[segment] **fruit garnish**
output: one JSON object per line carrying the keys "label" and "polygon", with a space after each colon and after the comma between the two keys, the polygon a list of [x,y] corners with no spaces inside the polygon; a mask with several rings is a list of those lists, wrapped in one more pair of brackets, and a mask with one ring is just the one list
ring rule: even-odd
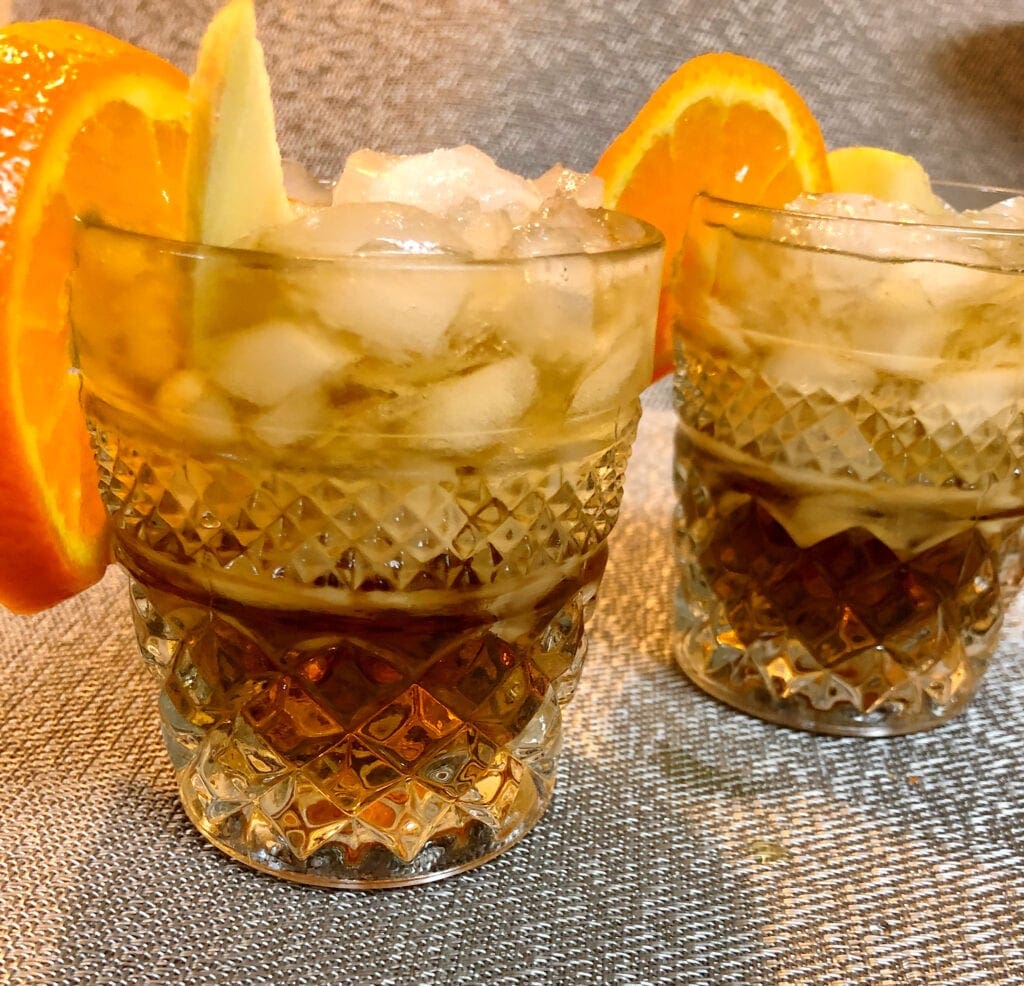
{"label": "fruit garnish", "polygon": [[906,204],[928,214],[942,215],[948,210],[932,190],[930,178],[921,164],[912,157],[889,150],[875,147],[850,147],[832,150],[827,157],[833,192],[869,195],[886,202]]}
{"label": "fruit garnish", "polygon": [[280,151],[277,142],[269,79],[260,42],[256,38],[256,21],[252,0],[231,0],[213,18],[201,42],[196,70],[191,83],[192,120],[186,167],[190,239],[222,247],[235,244],[254,231],[286,223],[294,217],[286,195]]}
{"label": "fruit garnish", "polygon": [[764,206],[782,206],[802,192],[828,191],[830,185],[824,140],[814,117],[797,92],[773,68],[729,52],[702,55],[683,64],[653,94],[626,130],[604,151],[593,172],[605,180],[605,205],[637,216],[660,228],[666,239],[666,258],[656,346],[654,379],[672,369],[669,288],[695,196],[702,192]]}
{"label": "fruit garnish", "polygon": [[79,405],[77,378],[70,371],[66,281],[72,262],[73,216],[91,213],[112,224],[165,236],[181,236],[184,229],[182,177],[188,105],[186,76],[162,59],[94,29],[60,20],[10,24],[0,31],[0,231],[0,451],[4,462],[0,483],[0,603],[17,612],[35,612],[76,593],[101,577],[108,561],[104,511],[96,491],[96,473]]}

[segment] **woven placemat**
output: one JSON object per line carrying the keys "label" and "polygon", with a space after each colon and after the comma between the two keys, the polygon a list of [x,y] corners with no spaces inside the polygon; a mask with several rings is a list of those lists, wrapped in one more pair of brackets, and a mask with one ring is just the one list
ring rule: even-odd
{"label": "woven placemat", "polygon": [[[288,885],[243,869],[203,843],[182,814],[158,733],[154,687],[134,653],[123,578],[114,571],[96,588],[38,618],[0,620],[4,675],[0,689],[0,886],[0,952],[8,981],[27,984],[260,983],[631,983],[928,984],[1024,982],[1024,949],[1018,924],[1024,900],[1024,827],[1022,613],[1019,604],[980,698],[965,716],[933,734],[883,741],[830,739],[779,729],[739,715],[703,696],[680,676],[668,656],[671,582],[669,456],[673,414],[665,407],[647,407],[581,688],[568,713],[566,749],[554,805],[535,833],[495,863],[442,884],[376,894],[325,891]],[[664,387],[647,403],[666,404]]]}
{"label": "woven placemat", "polygon": [[[157,728],[154,687],[134,654],[123,579],[117,572],[82,596],[31,620],[0,617],[0,982],[24,984],[573,984],[1024,984],[1024,771],[1024,613],[1018,603],[982,693],[967,714],[938,732],[887,741],[829,739],[783,730],[739,715],[699,694],[676,670],[669,656],[671,572],[671,414],[665,385],[650,391],[582,685],[568,713],[565,751],[555,803],[536,832],[487,867],[440,884],[378,894],[324,891],[281,883],[237,866],[201,841],[180,810]],[[919,155],[934,173],[1020,184],[1024,144],[1024,29],[1006,0],[928,0],[908,10],[888,0],[657,3],[640,0],[570,4],[478,0],[284,1],[259,8],[287,152],[332,175],[346,151],[363,144],[410,150],[471,139],[521,171],[540,171],[556,157],[587,168],[652,87],[687,55],[726,47],[769,60],[801,87],[834,144],[882,142]],[[59,16],[96,23],[166,54],[187,69],[213,2],[58,1],[14,3],[18,17]]]}

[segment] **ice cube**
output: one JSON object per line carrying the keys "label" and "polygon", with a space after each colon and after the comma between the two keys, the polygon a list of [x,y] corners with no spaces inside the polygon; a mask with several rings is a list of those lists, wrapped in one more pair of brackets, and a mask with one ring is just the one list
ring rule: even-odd
{"label": "ice cube", "polygon": [[[1024,386],[1024,366],[1014,366],[1002,368],[981,367],[974,369],[943,373],[920,389],[917,414],[926,428],[937,432],[951,419],[956,421],[965,435],[970,435],[1003,411],[1008,421],[1019,413],[1019,404]],[[993,430],[999,432],[1006,426],[1001,420]],[[979,447],[983,444],[976,438]]]}
{"label": "ice cube", "polygon": [[466,200],[459,206],[449,212],[446,219],[455,226],[462,238],[476,259],[493,259],[500,256],[513,235],[514,227],[508,212],[503,209],[484,211],[477,202]]}
{"label": "ice cube", "polygon": [[920,286],[930,307],[955,318],[970,314],[965,309],[984,306],[1001,301],[1007,289],[1015,288],[1014,275],[1002,275],[998,273],[973,267],[935,261],[918,261],[902,265],[901,276],[914,279]]}
{"label": "ice cube", "polygon": [[[882,274],[872,281],[852,277],[850,283],[843,288],[842,307],[832,304],[832,298],[822,297],[821,304],[823,313],[834,318],[836,322],[845,324],[848,343],[852,348],[866,354],[878,354],[875,364],[892,372],[919,375],[927,370],[927,362],[940,355],[943,337],[956,325],[930,302],[922,279],[942,276],[935,268],[945,266],[929,263],[920,265],[883,265]],[[914,366],[914,359],[926,361],[924,366]],[[915,277],[914,267],[923,267]]]}
{"label": "ice cube", "polygon": [[819,296],[839,290],[839,299],[832,295],[833,309],[845,303],[843,292],[851,277],[863,272],[864,262],[835,254],[820,254],[723,232],[713,239],[717,249],[709,249],[704,258],[712,267],[700,273],[709,296],[703,305],[709,319],[709,329],[729,331],[734,346],[740,343],[744,332],[771,334],[780,331],[793,340],[821,341],[829,321],[821,316]]}
{"label": "ice cube", "polygon": [[948,223],[963,223],[961,217],[951,208],[943,216],[924,213],[908,205],[881,201],[870,196],[843,193],[803,194],[785,207],[789,215],[777,221],[775,232],[784,242],[838,251],[859,256],[886,259],[940,260],[953,263],[976,264],[985,262],[984,251],[980,249],[978,240],[963,236],[951,236],[945,230],[932,228]]}
{"label": "ice cube", "polygon": [[619,404],[637,394],[650,379],[649,366],[644,379],[631,388],[626,387],[637,375],[643,353],[638,345],[627,345],[635,340],[626,338],[623,345],[612,347],[604,359],[583,376],[576,390],[569,408],[569,415],[584,415]]}
{"label": "ice cube", "polygon": [[788,345],[781,343],[769,350],[762,366],[762,377],[776,386],[790,388],[805,396],[822,391],[837,401],[846,401],[871,392],[877,380],[877,373],[868,365],[854,355],[840,352],[830,352],[817,347],[804,345]]}
{"label": "ice cube", "polygon": [[168,377],[156,393],[156,405],[159,416],[168,419],[168,423],[176,430],[183,429],[193,436],[215,445],[230,444],[238,439],[238,430],[230,404],[225,397],[215,391],[206,377],[196,370],[181,370]]}
{"label": "ice cube", "polygon": [[624,246],[631,246],[653,234],[643,223],[631,216],[623,213],[603,210],[589,210],[590,218],[600,227],[600,232],[594,231],[594,245],[601,249]]}
{"label": "ice cube", "polygon": [[409,416],[417,428],[452,449],[468,451],[485,447],[501,440],[500,432],[516,427],[534,400],[538,385],[537,372],[528,356],[515,356],[491,363],[458,377],[443,381],[426,388],[415,399]]}
{"label": "ice cube", "polygon": [[402,157],[396,155],[365,148],[351,153],[346,160],[345,166],[334,188],[333,199],[334,203],[351,202],[383,201],[373,196],[377,181]]}
{"label": "ice cube", "polygon": [[593,258],[597,291],[595,299],[607,325],[629,325],[631,333],[644,332],[651,338],[657,317],[663,256],[660,251],[645,251],[632,254],[603,256]]}
{"label": "ice cube", "polygon": [[[803,194],[785,206],[786,214],[776,219],[773,232],[781,242],[801,247],[812,247],[871,257],[888,257],[892,255],[896,240],[891,222],[925,223],[927,215],[906,204],[885,202],[868,195],[845,193],[827,194]],[[878,220],[876,225],[867,220]]]}
{"label": "ice cube", "polygon": [[1024,228],[1024,196],[1011,197],[979,210],[966,210],[960,215],[975,225],[996,228],[1015,229]]}
{"label": "ice cube", "polygon": [[[838,192],[834,193],[803,193],[784,207],[786,211],[793,214],[793,219],[802,214],[812,217],[844,219],[844,218],[925,224],[941,223],[945,215],[952,216],[956,214],[949,206],[943,217],[936,216],[905,203],[887,201],[864,194]],[[807,228],[811,231],[824,228],[812,225]]]}
{"label": "ice cube", "polygon": [[584,238],[580,232],[570,227],[561,227],[537,221],[528,223],[517,227],[503,249],[504,256],[511,258],[521,258],[543,256],[569,255],[583,252]]}
{"label": "ice cube", "polygon": [[[961,215],[974,225],[995,231],[979,239],[978,245],[988,258],[989,265],[995,268],[1018,271],[1024,269],[1024,238],[1019,231],[1024,231],[1024,196],[1016,196],[996,203],[982,210],[966,211]],[[999,230],[1009,231],[1002,235]]]}
{"label": "ice cube", "polygon": [[439,216],[445,215],[468,199],[476,201],[485,212],[504,208],[517,222],[539,208],[542,198],[538,191],[525,179],[501,168],[483,151],[467,145],[455,148],[442,148],[428,153],[406,156],[391,156],[362,151],[350,157],[335,188],[334,203],[358,201],[393,202],[416,206]]}
{"label": "ice cube", "polygon": [[559,163],[554,165],[545,173],[533,180],[533,184],[543,199],[558,197],[570,199],[582,208],[589,209],[598,209],[603,205],[604,181],[595,175],[575,172]]}
{"label": "ice cube", "polygon": [[288,277],[294,305],[308,305],[322,324],[331,330],[356,336],[365,353],[393,361],[407,363],[417,358],[435,356],[444,348],[449,328],[462,307],[474,274],[443,263],[433,264],[430,258],[419,257],[416,263],[392,264],[389,260],[317,265],[306,270],[296,270]]}
{"label": "ice cube", "polygon": [[[843,400],[876,387],[897,387],[902,400],[910,399],[919,383],[930,379],[938,362],[948,359],[977,359],[982,352],[987,365],[1020,347],[1021,332],[1008,313],[1021,311],[1024,293],[1019,276],[983,268],[999,264],[985,259],[988,242],[1000,234],[966,232],[951,234],[942,223],[965,225],[965,219],[951,212],[944,217],[926,217],[907,208],[863,196],[803,196],[796,204],[821,216],[791,214],[776,222],[771,232],[785,241],[783,247],[759,237],[721,233],[707,237],[714,246],[695,259],[714,266],[714,277],[705,277],[703,309],[731,349],[740,338],[765,355],[764,374],[805,394],[820,388]],[[793,348],[770,342],[775,334],[784,334]],[[870,216],[881,222],[843,220]],[[844,350],[851,351],[849,359],[839,357]]]}
{"label": "ice cube", "polygon": [[470,250],[460,235],[457,225],[413,206],[388,203],[371,203],[354,202],[337,205],[314,212],[285,225],[268,230],[261,234],[256,244],[258,248],[275,252],[308,257],[340,257],[366,253],[394,253],[460,255],[468,256]]}
{"label": "ice cube", "polygon": [[282,167],[286,194],[293,204],[322,208],[331,204],[332,190],[328,184],[319,180],[308,171],[302,163],[292,159],[282,159]]}
{"label": "ice cube", "polygon": [[266,409],[279,403],[294,391],[313,389],[326,377],[336,375],[355,359],[354,355],[342,347],[320,337],[300,326],[286,322],[270,322],[237,332],[220,343],[212,355],[213,367],[211,375],[214,382],[232,396]]}
{"label": "ice cube", "polygon": [[253,418],[250,424],[253,433],[266,444],[278,447],[299,443],[324,432],[331,408],[320,388],[295,390],[274,406]]}
{"label": "ice cube", "polygon": [[507,257],[520,257],[580,253],[594,253],[609,250],[618,245],[619,229],[607,221],[607,214],[588,211],[570,200],[557,198],[546,202],[542,212],[516,229],[503,251]]}
{"label": "ice cube", "polygon": [[473,284],[474,292],[464,316],[464,335],[472,332],[471,322],[486,326],[506,351],[530,354],[537,362],[582,365],[591,359],[596,341],[594,330],[594,299],[595,285],[594,262],[586,256],[557,256],[537,258],[479,273]]}
{"label": "ice cube", "polygon": [[570,413],[574,415],[588,414],[634,398],[651,380],[654,352],[654,330],[659,300],[660,254],[643,253],[633,256],[596,258],[598,291],[596,295],[595,318],[596,346],[582,373],[570,406]]}
{"label": "ice cube", "polygon": [[936,224],[962,221],[952,210],[944,217],[926,215],[906,205],[883,202],[865,195],[803,195],[788,207],[789,215],[775,222],[772,235],[783,240],[784,248],[756,239],[729,238],[723,243],[714,290],[725,305],[738,312],[744,325],[756,331],[758,316],[767,332],[772,325],[784,326],[788,337],[822,345],[845,345],[878,356],[877,367],[918,375],[923,371],[906,360],[938,358],[945,338],[960,327],[969,307],[983,303],[995,291],[993,276],[976,268],[986,262],[981,236],[951,235]]}

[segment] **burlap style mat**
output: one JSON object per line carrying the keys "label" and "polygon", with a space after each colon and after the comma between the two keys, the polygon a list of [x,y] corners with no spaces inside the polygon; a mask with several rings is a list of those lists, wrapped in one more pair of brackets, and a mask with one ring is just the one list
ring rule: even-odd
{"label": "burlap style mat", "polygon": [[[512,852],[479,870],[441,884],[375,895],[303,889],[248,872],[204,844],[183,816],[158,734],[153,686],[133,652],[123,581],[116,572],[87,594],[35,619],[0,622],[0,982],[24,984],[522,984],[983,984],[1024,983],[1024,773],[1024,615],[1019,603],[981,697],[966,715],[939,732],[887,742],[827,739],[774,728],[722,708],[687,684],[668,658],[672,574],[669,536],[671,415],[664,387],[649,396],[581,690],[568,711],[567,742],[555,803],[538,829]],[[556,4],[519,0],[289,2],[259,8],[287,150],[327,176],[337,171],[343,152],[363,144],[410,150],[472,139],[516,169],[537,173],[557,157],[585,168],[666,72],[699,50],[730,48],[771,60],[806,94],[833,143],[895,143],[947,177],[1022,184],[1024,81],[1021,9],[1002,0],[930,0],[912,6],[880,0],[678,3],[635,0]],[[168,4],[142,0],[15,2],[15,15],[85,19],[161,51],[187,69],[213,0]]]}
{"label": "burlap style mat", "polygon": [[157,729],[153,684],[134,655],[122,576],[113,572],[97,588],[41,617],[0,621],[4,674],[0,691],[0,791],[1,981],[29,984],[258,983],[793,983],[1024,983],[1024,949],[1018,925],[1024,898],[1024,777],[1019,769],[1022,734],[1022,612],[1019,606],[979,700],[965,716],[935,733],[884,741],[830,739],[779,729],[736,714],[700,694],[677,672],[668,655],[671,555],[668,535],[671,411],[647,408],[581,689],[568,711],[566,749],[554,806],[535,832],[500,860],[446,883],[379,894],[322,891],[288,885],[244,870],[203,843],[182,814]]}

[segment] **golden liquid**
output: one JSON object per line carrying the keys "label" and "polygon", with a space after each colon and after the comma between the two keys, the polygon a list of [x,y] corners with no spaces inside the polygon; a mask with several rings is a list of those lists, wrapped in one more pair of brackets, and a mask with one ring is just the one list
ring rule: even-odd
{"label": "golden liquid", "polygon": [[196,457],[121,431],[124,418],[96,399],[87,402],[105,500],[112,514],[117,558],[130,574],[140,649],[162,684],[161,714],[185,809],[210,841],[245,862],[301,881],[357,886],[417,883],[481,863],[528,832],[550,800],[561,739],[561,707],[573,694],[585,651],[584,627],[607,557],[606,538],[617,514],[635,414],[614,442],[567,444],[558,458],[549,452],[474,465],[381,463],[378,468],[286,468],[217,453]]}
{"label": "golden liquid", "polygon": [[916,488],[837,481],[748,461],[681,426],[677,433],[677,493],[676,548],[680,571],[677,657],[686,672],[715,696],[766,718],[819,731],[873,735],[927,728],[955,713],[968,701],[984,671],[1002,621],[1005,598],[1019,581],[1023,508],[986,510],[985,496],[954,489]]}

